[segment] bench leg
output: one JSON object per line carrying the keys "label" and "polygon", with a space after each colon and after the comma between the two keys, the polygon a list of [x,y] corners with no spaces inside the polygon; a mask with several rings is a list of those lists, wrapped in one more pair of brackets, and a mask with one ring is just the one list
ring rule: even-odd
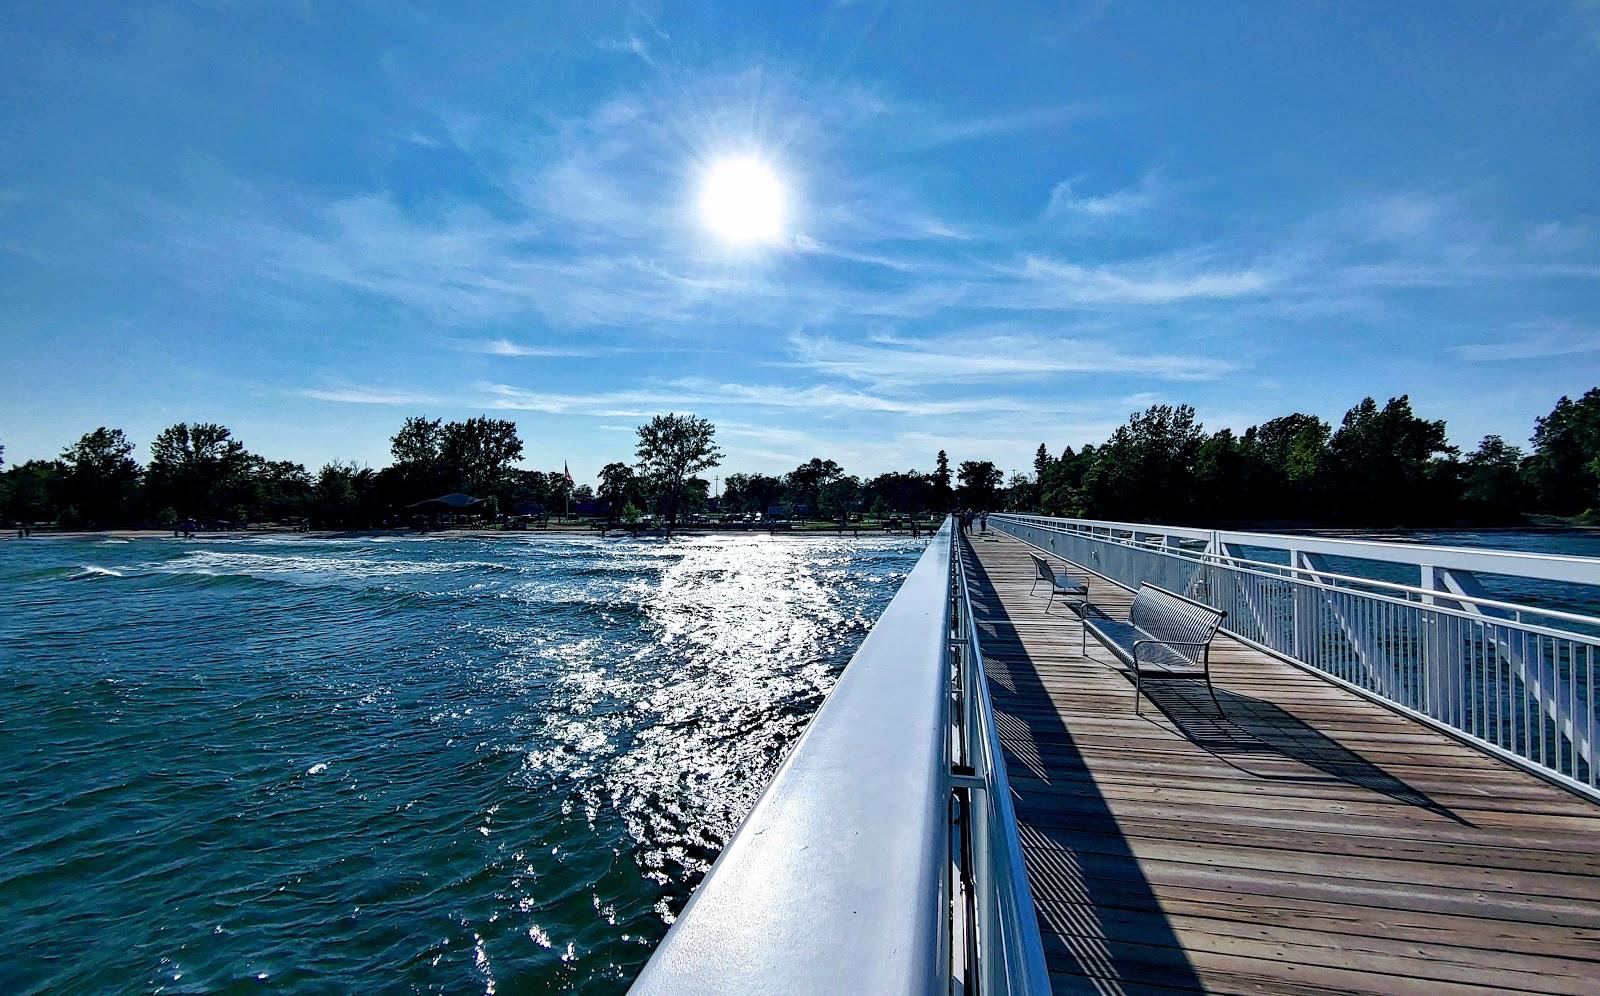
{"label": "bench leg", "polygon": [[1135,714],[1142,717],[1142,695],[1141,674],[1136,664],[1134,665],[1135,677]]}
{"label": "bench leg", "polygon": [[1030,596],[1034,595],[1036,591],[1039,581],[1036,577],[1030,590]]}
{"label": "bench leg", "polygon": [[1052,584],[1052,588],[1049,599],[1047,602],[1046,612],[1048,612],[1053,603],[1055,595],[1054,587]]}
{"label": "bench leg", "polygon": [[1225,714],[1215,693],[1214,687],[1208,672],[1206,673],[1205,678],[1208,691],[1211,696],[1219,718],[1225,718]]}

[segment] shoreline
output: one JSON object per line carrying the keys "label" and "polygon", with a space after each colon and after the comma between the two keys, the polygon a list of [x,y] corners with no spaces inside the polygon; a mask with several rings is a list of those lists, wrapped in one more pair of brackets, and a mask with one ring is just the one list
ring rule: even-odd
{"label": "shoreline", "polygon": [[[238,530],[197,532],[186,539],[193,541],[247,538],[257,536],[286,536],[310,539],[349,539],[382,537],[507,538],[544,535],[593,536],[607,539],[629,535],[626,529],[614,526],[602,532],[588,523],[557,523],[538,529],[506,530],[476,527],[439,529],[423,533],[411,528],[350,530],[325,529],[297,530],[292,527],[269,526]],[[1474,526],[1309,527],[1289,524],[1231,525],[1222,528],[1233,531],[1364,539],[1385,535],[1403,536],[1434,533],[1468,532],[1487,534],[1514,533],[1600,535],[1600,524],[1541,522],[1516,525]],[[668,533],[660,529],[639,530],[638,538],[661,539],[677,536],[727,535],[892,537],[925,538],[938,529],[937,523],[914,537],[909,529],[887,530],[877,526],[840,529],[819,523],[806,523],[795,527],[772,530],[764,528],[739,529],[683,526]],[[35,530],[28,539],[96,540],[183,539],[169,530],[128,528],[103,530]],[[14,528],[0,531],[0,542],[20,540]]]}
{"label": "shoreline", "polygon": [[[619,527],[603,531],[586,525],[562,524],[539,529],[509,530],[468,528],[435,530],[423,533],[413,529],[371,530],[301,530],[271,527],[243,530],[197,532],[188,537],[172,535],[171,530],[153,529],[69,530],[41,530],[33,532],[27,539],[86,540],[145,540],[160,539],[189,541],[230,540],[263,536],[299,538],[313,540],[379,538],[383,537],[505,539],[546,535],[585,536],[608,539],[631,537],[628,531]],[[663,530],[640,530],[637,538],[664,539],[674,536],[726,535],[731,536],[892,538],[928,538],[936,529],[925,529],[916,537],[908,529],[859,528],[806,527],[790,529],[720,529],[700,527],[679,527],[669,534]],[[13,529],[0,534],[0,542],[23,542]]]}

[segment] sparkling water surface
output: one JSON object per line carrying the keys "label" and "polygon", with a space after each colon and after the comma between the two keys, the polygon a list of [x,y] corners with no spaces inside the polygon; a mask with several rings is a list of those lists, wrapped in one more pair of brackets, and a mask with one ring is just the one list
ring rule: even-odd
{"label": "sparkling water surface", "polygon": [[734,536],[645,541],[553,537],[168,540],[32,540],[0,544],[0,903],[8,941],[0,992],[406,991],[611,992],[625,989],[923,549],[919,540]]}

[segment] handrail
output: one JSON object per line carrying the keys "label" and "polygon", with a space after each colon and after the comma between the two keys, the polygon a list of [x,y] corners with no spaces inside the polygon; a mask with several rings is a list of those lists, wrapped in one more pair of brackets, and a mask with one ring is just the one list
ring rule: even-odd
{"label": "handrail", "polygon": [[[1141,550],[1156,550],[1166,555],[1190,558],[1197,563],[1215,563],[1267,578],[1282,578],[1285,573],[1302,576],[1295,579],[1309,585],[1331,591],[1348,591],[1353,586],[1382,589],[1416,595],[1435,604],[1442,612],[1474,618],[1481,614],[1474,609],[1492,609],[1509,613],[1532,632],[1550,636],[1585,638],[1583,634],[1527,622],[1522,616],[1528,615],[1600,629],[1600,617],[1436,588],[1432,589],[1335,572],[1324,567],[1306,567],[1255,560],[1226,552],[1200,551],[1170,546],[1154,547],[1122,537],[1078,532],[1099,542]],[[1366,596],[1401,605],[1413,605],[1416,600],[1394,596],[1381,591],[1367,591]],[[1039,520],[1044,517],[1007,515],[1017,521]],[[1465,606],[1459,609],[1437,603],[1441,600]],[[1041,527],[1072,532],[1057,525],[1041,524]],[[1417,550],[1430,550],[1434,548],[1418,546]]]}
{"label": "handrail", "polygon": [[[754,806],[632,986],[635,993],[666,994],[717,992],[1022,994],[1049,990],[1025,869],[951,522],[940,528]],[[967,857],[951,872],[953,853]]]}
{"label": "handrail", "polygon": [[[1246,566],[1230,551],[1234,545],[1259,546],[1261,534],[1215,533],[1203,553],[1166,544],[1152,545],[1093,531],[1097,524],[1076,520],[995,513],[990,525],[1129,588],[1147,581],[1187,592],[1229,614],[1226,630],[1236,638],[1314,672],[1596,801],[1600,801],[1600,725],[1596,721],[1596,658],[1600,656],[1600,617],[1558,614],[1594,629],[1596,633],[1569,632],[1524,622],[1522,614],[1554,614],[1539,607],[1486,599],[1465,560],[1444,555],[1463,551],[1419,545],[1380,544],[1407,550],[1422,580],[1433,582],[1419,602],[1332,581],[1336,578],[1299,537],[1284,537],[1294,570],[1270,563],[1271,573]],[[1499,575],[1530,557],[1560,561],[1559,570],[1538,563],[1538,580],[1573,579],[1600,585],[1600,559],[1489,553],[1485,562]],[[1371,560],[1357,541],[1338,542],[1339,556]],[[1164,526],[1137,526],[1139,534],[1162,537]]]}
{"label": "handrail", "polygon": [[1222,530],[1098,520],[1039,516],[1026,513],[995,513],[1021,520],[1036,519],[1043,522],[1070,523],[1079,528],[1103,529],[1159,535],[1277,549],[1296,549],[1331,556],[1413,565],[1419,563],[1418,551],[1427,550],[1430,565],[1442,568],[1580,584],[1600,584],[1595,558],[1522,551],[1418,544],[1293,534]]}
{"label": "handrail", "polygon": [[954,619],[962,646],[957,679],[962,690],[967,762],[973,771],[977,796],[975,844],[984,850],[974,860],[978,881],[978,989],[980,993],[1046,993],[1051,989],[1038,923],[1028,881],[1005,764],[983,662],[980,637],[973,613],[961,541],[952,555],[955,603]]}
{"label": "handrail", "polygon": [[948,654],[951,530],[948,523],[933,539],[755,805],[654,953],[631,991],[650,994],[755,993],[931,993],[949,988],[946,871],[949,863]]}

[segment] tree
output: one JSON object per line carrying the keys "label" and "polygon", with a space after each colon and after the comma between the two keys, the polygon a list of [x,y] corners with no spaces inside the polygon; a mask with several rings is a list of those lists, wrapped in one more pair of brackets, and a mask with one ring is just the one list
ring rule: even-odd
{"label": "tree", "polygon": [[1208,521],[1239,519],[1247,516],[1248,492],[1249,485],[1245,468],[1247,460],[1243,445],[1230,429],[1224,428],[1206,438],[1196,452],[1194,489],[1198,497],[1195,504],[1197,513]]}
{"label": "tree", "polygon": [[315,483],[303,465],[290,461],[270,461],[253,456],[249,474],[253,489],[251,508],[254,517],[279,523],[309,515],[315,499]]}
{"label": "tree", "polygon": [[1329,458],[1328,450],[1332,429],[1324,420],[1312,415],[1293,413],[1247,429],[1240,442],[1242,461],[1239,469],[1244,478],[1240,486],[1242,509],[1233,517],[1300,520],[1328,517],[1324,487]]}
{"label": "tree", "polygon": [[73,507],[83,522],[100,527],[134,522],[138,515],[140,468],[131,455],[135,446],[121,430],[101,427],[86,434],[62,452],[61,459],[64,469],[60,483],[60,499],[63,507]]}
{"label": "tree", "polygon": [[980,461],[968,460],[960,463],[957,474],[959,484],[957,497],[962,507],[983,511],[992,510],[997,503],[999,490],[1003,482],[1003,473],[993,462],[985,460]]}
{"label": "tree", "polygon": [[723,454],[715,444],[715,426],[709,421],[695,416],[670,414],[654,418],[638,428],[637,454],[641,475],[649,482],[652,489],[663,501],[663,509],[669,524],[676,525],[682,488],[690,476],[717,466]]}
{"label": "tree", "polygon": [[373,470],[348,463],[335,461],[326,465],[320,470],[315,487],[316,518],[322,525],[348,529],[369,526],[381,520],[381,509],[375,500],[375,476]]}
{"label": "tree", "polygon": [[1040,443],[1035,455],[1034,461],[1035,481],[1043,481],[1053,461],[1051,456],[1044,443]]}
{"label": "tree", "polygon": [[5,501],[4,513],[7,520],[24,523],[53,520],[57,517],[57,496],[61,479],[65,472],[64,466],[58,461],[30,460],[9,469],[0,479],[4,481]]}
{"label": "tree", "polygon": [[722,508],[728,511],[748,513],[765,513],[781,500],[784,490],[783,482],[777,477],[761,474],[733,473],[723,479]]}
{"label": "tree", "polygon": [[813,515],[819,513],[821,491],[824,486],[843,477],[843,469],[831,459],[813,458],[787,474],[787,483],[790,499],[797,511],[802,507]]}
{"label": "tree", "polygon": [[439,419],[428,419],[424,417],[411,417],[406,419],[401,428],[391,439],[391,452],[400,501],[409,503],[421,497],[435,497],[451,485],[444,478],[440,455],[443,422]]}
{"label": "tree", "polygon": [[1099,450],[1083,482],[1090,516],[1138,521],[1186,520],[1193,495],[1194,468],[1204,434],[1190,405],[1155,405],[1130,417]]}
{"label": "tree", "polygon": [[448,487],[456,488],[479,497],[486,496],[508,486],[511,466],[523,457],[523,444],[513,421],[479,417],[460,422],[445,423],[439,430],[438,461]]}
{"label": "tree", "polygon": [[1526,475],[1541,510],[1559,514],[1575,514],[1600,505],[1600,387],[1589,389],[1576,403],[1566,396],[1561,397],[1549,414],[1537,419],[1532,439],[1533,453],[1527,464]]}
{"label": "tree", "polygon": [[948,512],[953,506],[952,476],[948,457],[945,450],[941,449],[937,452],[935,469],[932,476],[934,510],[940,513]]}
{"label": "tree", "polygon": [[864,488],[863,502],[875,509],[881,504],[885,510],[897,513],[917,515],[928,509],[932,503],[933,485],[930,477],[913,470],[902,472],[887,472],[879,475],[867,483]]}
{"label": "tree", "polygon": [[1453,457],[1458,451],[1447,443],[1445,422],[1420,419],[1413,413],[1407,395],[1390,399],[1381,410],[1370,396],[1348,411],[1330,441],[1328,458],[1332,493],[1337,504],[1333,515],[1348,521],[1370,524],[1408,523],[1447,518],[1452,509],[1455,486]]}
{"label": "tree", "polygon": [[1005,509],[1021,511],[1032,511],[1036,509],[1038,489],[1036,480],[1021,472],[1014,472],[1006,483],[1002,504]]}
{"label": "tree", "polygon": [[203,518],[222,515],[242,504],[249,487],[247,472],[252,458],[226,427],[209,423],[179,423],[161,431],[151,445],[151,459],[147,473],[151,507],[172,507],[183,517]]}
{"label": "tree", "polygon": [[821,487],[818,497],[818,509],[826,519],[843,523],[850,512],[858,511],[861,493],[861,484],[858,478],[851,476],[841,476],[829,481]]}
{"label": "tree", "polygon": [[1039,508],[1045,515],[1080,517],[1087,513],[1085,479],[1096,459],[1096,447],[1087,443],[1081,451],[1076,452],[1068,445],[1059,458],[1051,462],[1039,482]]}
{"label": "tree", "polygon": [[1462,498],[1465,511],[1476,520],[1495,522],[1514,521],[1523,506],[1526,490],[1521,474],[1523,455],[1518,447],[1508,444],[1499,435],[1488,435],[1481,441],[1477,449],[1463,463]]}
{"label": "tree", "polygon": [[613,522],[624,506],[638,496],[638,482],[632,466],[619,462],[613,462],[605,465],[600,471],[598,477],[601,483],[598,492],[598,498],[607,505],[608,520]]}

